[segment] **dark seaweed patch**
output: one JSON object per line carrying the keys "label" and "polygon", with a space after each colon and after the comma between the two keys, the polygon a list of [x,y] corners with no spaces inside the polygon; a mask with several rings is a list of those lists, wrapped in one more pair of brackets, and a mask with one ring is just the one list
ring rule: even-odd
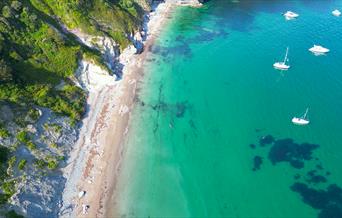
{"label": "dark seaweed patch", "polygon": [[224,37],[228,36],[228,33],[226,31],[222,30],[217,31],[206,29],[202,29],[199,33],[199,34],[194,37],[187,40],[185,41],[189,43],[194,43],[209,42],[215,39],[216,38],[220,37]]}
{"label": "dark seaweed patch", "polygon": [[300,160],[292,160],[289,162],[291,166],[297,169],[300,169],[304,167],[304,162]]}
{"label": "dark seaweed patch", "polygon": [[[260,146],[271,144],[269,149],[268,158],[273,165],[275,165],[280,162],[288,162],[293,167],[298,169],[303,168],[306,161],[313,160],[317,161],[312,170],[308,171],[306,175],[295,174],[293,178],[297,181],[290,187],[292,191],[299,193],[301,195],[303,202],[311,206],[312,208],[320,210],[319,213],[318,218],[342,218],[342,189],[335,184],[330,184],[325,190],[316,188],[318,186],[328,182],[326,176],[330,175],[330,171],[325,171],[321,163],[318,158],[312,157],[313,151],[319,147],[317,144],[303,143],[302,144],[296,143],[291,138],[277,140],[268,135],[259,139]],[[253,160],[254,162],[254,166],[253,170],[255,171],[260,168],[262,161],[259,156],[255,156]],[[249,146],[254,147],[253,144]]]}
{"label": "dark seaweed patch", "polygon": [[176,117],[179,118],[184,117],[184,116],[186,109],[186,103],[177,103],[176,106]]}
{"label": "dark seaweed patch", "polygon": [[160,102],[156,104],[151,106],[152,109],[156,111],[166,111],[168,109],[168,105],[164,102],[160,101],[162,102]]}
{"label": "dark seaweed patch", "polygon": [[179,102],[175,104],[169,104],[161,100],[156,104],[150,105],[149,105],[153,110],[164,113],[170,112],[170,113],[175,115],[177,118],[181,118],[184,117],[186,112],[191,106],[188,102],[189,101]]}
{"label": "dark seaweed patch", "polygon": [[316,170],[312,170],[308,172],[307,175],[312,177],[313,176],[315,175],[317,171]]}
{"label": "dark seaweed patch", "polygon": [[319,147],[319,145],[306,143],[300,144],[295,143],[292,139],[282,139],[280,140],[276,140],[271,148],[269,152],[268,158],[272,163],[274,165],[280,162],[289,162],[293,167],[298,169],[304,167],[304,161],[311,160],[312,158],[312,151],[315,149]]}
{"label": "dark seaweed patch", "polygon": [[309,183],[315,184],[322,183],[326,183],[327,181],[327,180],[324,176],[315,174],[318,172],[316,170],[312,170],[307,173],[308,179],[306,181]]}
{"label": "dark seaweed patch", "polygon": [[189,57],[189,59],[192,55],[191,49],[187,43],[180,43],[176,45],[168,47],[159,45],[155,45],[148,47],[149,51],[153,53],[161,56],[165,58],[173,55],[181,55],[185,57]]}
{"label": "dark seaweed patch", "polygon": [[316,175],[312,177],[308,180],[307,181],[307,182],[316,184],[321,183],[326,183],[327,181],[327,180],[324,176],[318,175]]}
{"label": "dark seaweed patch", "polygon": [[181,35],[178,35],[175,39],[176,41],[181,43],[183,44],[187,44],[200,43],[213,41],[215,38],[226,37],[229,35],[224,29],[216,30],[209,29],[201,27],[197,27],[198,30],[196,35],[192,37],[187,38]]}
{"label": "dark seaweed patch", "polygon": [[331,204],[327,205],[321,212],[320,211],[319,218],[341,218],[342,216],[342,210],[341,205],[338,205]]}
{"label": "dark seaweed patch", "polygon": [[261,166],[261,165],[263,162],[263,158],[260,156],[255,156],[253,160],[254,165],[253,170],[254,171],[259,170]]}
{"label": "dark seaweed patch", "polygon": [[257,148],[256,147],[256,145],[254,144],[250,144],[249,147],[253,149]]}
{"label": "dark seaweed patch", "polygon": [[304,203],[305,203],[316,209],[320,209],[319,218],[342,218],[342,189],[335,184],[328,186],[327,190],[316,189],[308,187],[308,185],[301,183],[296,183],[291,186],[291,190],[300,194]]}
{"label": "dark seaweed patch", "polygon": [[269,135],[267,135],[265,136],[261,138],[260,137],[259,143],[261,147],[262,145],[262,147],[266,145],[268,145],[274,142],[274,140],[275,140],[273,136]]}

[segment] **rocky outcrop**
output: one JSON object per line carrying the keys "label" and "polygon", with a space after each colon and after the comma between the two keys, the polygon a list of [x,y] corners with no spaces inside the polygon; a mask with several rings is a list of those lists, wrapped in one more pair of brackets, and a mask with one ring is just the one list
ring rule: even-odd
{"label": "rocky outcrop", "polygon": [[[61,194],[63,190],[66,179],[64,178],[62,172],[56,168],[65,166],[65,162],[77,139],[78,129],[71,126],[68,118],[56,115],[46,108],[37,108],[39,118],[36,120],[25,118],[20,118],[21,111],[26,109],[23,107],[5,105],[0,108],[0,119],[7,119],[9,133],[13,136],[0,140],[0,142],[3,146],[12,147],[14,143],[17,147],[14,154],[17,158],[13,166],[10,170],[12,175],[11,181],[16,181],[16,193],[10,198],[10,203],[7,207],[25,215],[25,217],[57,217],[61,200]],[[19,141],[16,137],[18,131],[26,131],[34,147],[28,145]],[[16,124],[18,115],[20,119],[25,119],[29,124],[24,128]],[[20,168],[18,164],[22,159],[26,161],[25,167]],[[57,165],[47,165],[53,162]]]}

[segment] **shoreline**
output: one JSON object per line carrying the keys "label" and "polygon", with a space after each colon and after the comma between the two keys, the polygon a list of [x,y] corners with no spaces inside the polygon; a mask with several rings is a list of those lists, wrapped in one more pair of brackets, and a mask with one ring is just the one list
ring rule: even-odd
{"label": "shoreline", "polygon": [[164,3],[160,3],[154,11],[150,15],[150,19],[146,24],[148,28],[147,38],[144,42],[145,50],[140,54],[132,55],[128,47],[119,58],[126,63],[123,70],[123,77],[121,81],[105,85],[98,90],[90,92],[87,101],[89,109],[83,122],[77,142],[68,162],[68,166],[63,169],[64,174],[67,178],[67,182],[63,194],[63,207],[60,212],[60,217],[99,217],[114,216],[112,213],[114,205],[109,205],[113,194],[115,195],[118,176],[120,172],[123,152],[123,143],[128,130],[130,115],[134,105],[134,100],[137,89],[137,82],[141,80],[143,76],[143,65],[150,52],[148,48],[153,45],[165,23],[170,17],[172,11],[175,6],[174,2],[170,1]]}

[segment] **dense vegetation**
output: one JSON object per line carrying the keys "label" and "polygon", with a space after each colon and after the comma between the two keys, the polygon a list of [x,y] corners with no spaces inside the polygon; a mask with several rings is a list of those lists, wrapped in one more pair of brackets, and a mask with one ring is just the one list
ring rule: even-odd
{"label": "dense vegetation", "polygon": [[[127,35],[134,31],[142,21],[141,17],[142,8],[138,3],[132,0],[109,1],[99,0],[78,1],[74,0],[32,0],[28,1],[2,0],[0,4],[0,79],[0,100],[4,100],[19,104],[33,104],[50,108],[56,112],[69,116],[75,120],[79,120],[83,112],[85,96],[80,89],[74,86],[67,78],[71,77],[77,68],[79,59],[85,54],[93,59],[100,60],[99,53],[88,48],[78,43],[73,36],[62,31],[62,27],[57,21],[59,20],[69,28],[77,28],[89,34],[110,36],[124,47],[129,43]],[[55,88],[62,80],[66,80],[67,85],[59,89]]]}
{"label": "dense vegetation", "polygon": [[[83,107],[85,96],[80,89],[71,84],[67,78],[71,76],[77,68],[78,61],[82,54],[82,47],[71,40],[65,37],[53,26],[49,23],[39,18],[38,14],[27,2],[23,3],[19,1],[5,1],[0,2],[1,13],[0,20],[0,100],[11,102],[17,104],[29,106],[33,104],[50,108],[56,112],[69,116],[75,120],[80,119],[83,111]],[[69,84],[60,89],[54,87],[64,79]]]}
{"label": "dense vegetation", "polygon": [[53,0],[31,0],[32,4],[37,8],[46,14],[59,17],[65,25],[70,28],[78,28],[85,32],[90,34],[101,35],[106,34],[112,37],[117,43],[118,41],[124,48],[129,42],[125,34],[134,32],[142,21],[142,16],[140,16],[143,10],[139,4],[139,1],[127,0],[87,0],[89,1],[61,0],[57,1]]}

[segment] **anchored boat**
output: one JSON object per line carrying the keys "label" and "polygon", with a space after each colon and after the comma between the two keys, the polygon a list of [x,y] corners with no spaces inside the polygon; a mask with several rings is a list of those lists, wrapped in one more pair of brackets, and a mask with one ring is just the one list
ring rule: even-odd
{"label": "anchored boat", "polygon": [[299,14],[296,13],[291,11],[286,11],[288,12],[284,13],[284,15],[287,20],[294,19],[300,16],[299,15]]}
{"label": "anchored boat", "polygon": [[323,54],[330,52],[328,51],[331,51],[327,48],[323,47],[319,45],[314,45],[313,47],[308,50],[314,53]]}
{"label": "anchored boat", "polygon": [[290,66],[286,64],[287,60],[288,60],[287,55],[288,57],[288,50],[289,50],[287,46],[285,57],[283,62],[277,62],[273,64],[273,67],[280,70],[286,70],[290,68]]}
{"label": "anchored boat", "polygon": [[305,125],[309,124],[310,121],[307,119],[308,109],[309,108],[307,108],[303,116],[301,117],[295,117],[292,119],[292,123],[296,124],[297,125]]}

